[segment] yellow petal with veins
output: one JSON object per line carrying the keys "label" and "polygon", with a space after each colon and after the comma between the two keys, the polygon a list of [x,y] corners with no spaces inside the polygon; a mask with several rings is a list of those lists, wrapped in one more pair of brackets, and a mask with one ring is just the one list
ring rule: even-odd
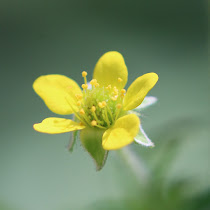
{"label": "yellow petal with veins", "polygon": [[124,100],[123,107],[124,105],[124,110],[131,110],[135,108],[141,104],[147,94],[154,86],[158,80],[158,75],[155,73],[149,73],[142,75],[143,76],[137,78],[130,86],[127,91],[126,95],[125,95]]}
{"label": "yellow petal with veins", "polygon": [[[125,64],[123,56],[118,52],[114,51],[110,51],[101,56],[96,65],[94,71],[93,78],[96,79],[100,86],[102,86],[106,87],[109,85],[113,86],[112,87],[116,86],[119,89],[121,89],[126,85],[127,81],[128,74],[126,65]],[[120,77],[120,81],[119,83],[119,79]]]}
{"label": "yellow petal with veins", "polygon": [[126,115],[120,118],[115,122],[114,126],[105,131],[102,138],[102,145],[105,150],[114,150],[119,149],[133,142],[134,141],[134,137],[138,134],[140,121],[138,117],[134,114],[128,114],[130,115]]}
{"label": "yellow petal with veins", "polygon": [[81,89],[75,81],[65,76],[61,75],[44,75],[46,76],[41,76],[35,80],[34,84],[33,82],[33,87],[36,93],[42,98],[49,109],[53,112],[57,114],[65,115],[74,113],[73,112],[72,107],[77,111],[78,111],[78,109],[76,105],[76,99],[75,94],[76,94],[82,95]]}
{"label": "yellow petal with veins", "polygon": [[65,133],[67,132],[84,129],[85,127],[85,126],[71,120],[62,118],[58,118],[50,117],[52,118],[48,118],[44,119],[41,123],[34,124],[33,127],[36,131],[44,133],[53,134]]}

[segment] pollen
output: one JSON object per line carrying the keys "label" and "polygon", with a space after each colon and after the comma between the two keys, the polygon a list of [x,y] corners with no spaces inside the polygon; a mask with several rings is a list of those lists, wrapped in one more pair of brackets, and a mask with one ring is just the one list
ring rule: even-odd
{"label": "pollen", "polygon": [[113,94],[116,95],[118,95],[118,91],[119,92],[117,88],[114,86],[113,90]]}
{"label": "pollen", "polygon": [[98,105],[101,109],[102,108],[104,107],[101,101],[100,103],[99,101]]}
{"label": "pollen", "polygon": [[95,85],[97,82],[97,80],[96,79],[92,79],[90,82],[91,85]]}
{"label": "pollen", "polygon": [[121,94],[125,94],[126,92],[126,90],[125,89],[121,89]]}
{"label": "pollen", "polygon": [[122,104],[117,104],[116,107],[117,109],[121,109],[122,108]]}
{"label": "pollen", "polygon": [[96,111],[96,107],[94,106],[92,106],[91,109],[92,112],[95,112]]}
{"label": "pollen", "polygon": [[107,101],[102,101],[103,108],[104,107],[107,105],[106,102]]}
{"label": "pollen", "polygon": [[[83,123],[93,127],[103,128],[108,128],[113,125],[118,118],[123,112],[122,108],[123,98],[126,91],[125,89],[118,89],[116,86],[109,84],[105,87],[99,84],[97,80],[93,78],[90,82],[91,87],[92,88],[88,89],[87,78],[86,79],[87,73],[83,71],[82,75],[84,78],[84,83],[81,85],[83,90],[83,94],[75,94],[76,100],[77,98],[76,104],[79,110],[78,117]],[[117,78],[116,81],[119,82],[123,82],[122,78]]]}
{"label": "pollen", "polygon": [[108,90],[111,90],[111,85],[109,85],[105,88]]}
{"label": "pollen", "polygon": [[82,77],[86,77],[87,76],[87,72],[85,71],[82,72]]}
{"label": "pollen", "polygon": [[118,78],[118,82],[122,82],[123,81],[122,78]]}
{"label": "pollen", "polygon": [[97,124],[96,120],[92,120],[91,123],[92,126],[96,126]]}
{"label": "pollen", "polygon": [[79,113],[82,115],[86,114],[85,113],[84,109],[80,109]]}
{"label": "pollen", "polygon": [[83,96],[79,94],[75,94],[75,97],[78,99],[76,100],[81,100]]}
{"label": "pollen", "polygon": [[114,101],[116,101],[118,97],[118,96],[119,95],[116,95],[110,98]]}
{"label": "pollen", "polygon": [[82,84],[82,88],[84,89],[87,89],[88,87],[88,85],[86,84]]}
{"label": "pollen", "polygon": [[81,106],[81,101],[78,101],[77,104],[77,106]]}

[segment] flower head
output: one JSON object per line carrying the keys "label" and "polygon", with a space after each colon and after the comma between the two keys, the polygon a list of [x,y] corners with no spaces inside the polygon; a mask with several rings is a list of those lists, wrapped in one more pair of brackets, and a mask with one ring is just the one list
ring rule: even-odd
{"label": "flower head", "polygon": [[[81,130],[80,137],[82,144],[94,159],[99,170],[103,165],[107,155],[107,151],[119,149],[135,141],[147,146],[152,146],[152,142],[148,138],[142,129],[139,118],[136,114],[130,110],[136,109],[137,112],[150,89],[151,90],[158,80],[157,74],[153,73],[147,73],[135,80],[126,91],[124,88],[127,82],[128,72],[123,58],[121,54],[113,51],[105,53],[98,61],[94,70],[93,78],[90,82],[90,89],[87,80],[87,72],[83,70],[82,75],[85,83],[81,85],[82,89],[74,80],[62,75],[51,75],[41,76],[35,80],[33,87],[36,93],[42,98],[49,109],[55,113],[63,115],[74,114],[77,120],[75,122],[69,119],[57,118],[48,118],[37,124],[34,124],[34,129],[40,132],[52,134]],[[150,104],[151,100],[144,102]]]}

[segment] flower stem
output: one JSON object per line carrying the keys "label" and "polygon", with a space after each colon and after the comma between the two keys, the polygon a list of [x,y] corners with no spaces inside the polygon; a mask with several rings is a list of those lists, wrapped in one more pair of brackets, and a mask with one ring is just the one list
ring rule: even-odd
{"label": "flower stem", "polygon": [[144,184],[146,184],[149,178],[149,172],[145,165],[141,159],[139,155],[137,156],[132,149],[128,146],[116,151],[121,158],[122,158],[128,167],[132,172],[135,177],[139,183]]}

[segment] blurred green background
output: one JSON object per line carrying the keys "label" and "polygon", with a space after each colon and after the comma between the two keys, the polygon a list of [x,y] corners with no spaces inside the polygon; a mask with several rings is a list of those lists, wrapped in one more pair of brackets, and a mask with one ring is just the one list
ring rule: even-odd
{"label": "blurred green background", "polygon": [[[118,0],[99,1],[95,0],[54,0],[50,1],[38,0],[26,0],[12,1],[0,1],[0,67],[1,71],[0,84],[1,97],[0,104],[0,210],[59,210],[82,209],[187,209],[205,210],[210,209],[210,171],[209,160],[210,156],[209,85],[209,77],[207,47],[208,34],[207,29],[207,2],[194,0],[179,0],[175,1],[161,0],[138,0],[134,1]],[[143,187],[139,184],[129,169],[118,157],[114,152],[110,152],[106,165],[100,172],[96,172],[93,162],[78,142],[72,154],[67,151],[66,147],[70,138],[70,134],[50,135],[36,133],[31,126],[47,117],[56,115],[50,112],[39,97],[34,92],[32,88],[33,81],[40,75],[57,73],[67,75],[82,85],[81,71],[88,70],[90,80],[95,63],[102,54],[111,50],[115,50],[122,53],[128,68],[129,74],[128,86],[137,77],[148,72],[156,72],[160,78],[157,84],[150,94],[158,97],[158,103],[142,113],[141,121],[148,135],[155,142],[156,147],[151,149],[135,145],[131,146],[143,161],[151,174],[150,183]]]}

